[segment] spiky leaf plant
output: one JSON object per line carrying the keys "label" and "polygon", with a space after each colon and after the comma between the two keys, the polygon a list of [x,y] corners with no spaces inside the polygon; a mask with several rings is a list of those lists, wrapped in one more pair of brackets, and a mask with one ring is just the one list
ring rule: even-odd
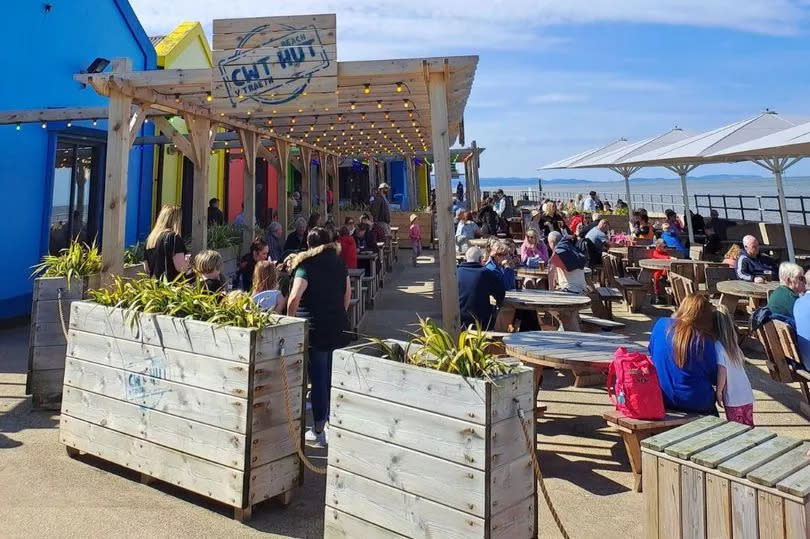
{"label": "spiky leaf plant", "polygon": [[88,245],[73,241],[67,248],[60,250],[57,255],[46,255],[42,258],[42,262],[34,266],[32,276],[39,277],[65,277],[69,288],[72,279],[98,274],[102,268],[102,258],[95,243]]}

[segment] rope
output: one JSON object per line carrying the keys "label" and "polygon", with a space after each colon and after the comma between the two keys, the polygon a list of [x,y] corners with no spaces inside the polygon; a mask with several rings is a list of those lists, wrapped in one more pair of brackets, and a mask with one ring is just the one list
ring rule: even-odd
{"label": "rope", "polygon": [[532,463],[533,469],[540,486],[541,491],[544,499],[557,526],[557,527],[564,539],[570,539],[570,538],[561,521],[559,516],[556,511],[545,485],[543,476],[538,462],[536,456],[534,443],[530,440],[526,426],[524,422],[525,414],[522,408],[518,407],[518,417],[527,447]]}
{"label": "rope", "polygon": [[[300,436],[295,436],[295,429],[293,423],[286,364],[285,357],[279,357],[285,401],[285,409],[288,428],[290,438],[300,459],[309,470],[317,474],[325,475],[328,469],[315,466],[306,456],[301,445]],[[283,339],[279,346],[283,349]]]}
{"label": "rope", "polygon": [[62,295],[63,290],[60,287],[57,291],[57,307],[61,328],[66,342],[68,339],[68,335],[67,331],[63,312]]}

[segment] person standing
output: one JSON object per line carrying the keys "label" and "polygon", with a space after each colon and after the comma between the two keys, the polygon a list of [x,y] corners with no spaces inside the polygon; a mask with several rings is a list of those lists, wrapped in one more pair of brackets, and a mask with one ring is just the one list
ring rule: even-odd
{"label": "person standing", "polygon": [[418,216],[414,213],[409,216],[410,223],[408,235],[411,244],[412,254],[412,263],[415,268],[417,265],[417,258],[422,254],[421,235],[421,231],[418,222]]}
{"label": "person standing", "polygon": [[498,189],[498,190],[495,194],[494,201],[494,211],[498,214],[499,219],[504,217],[504,213],[506,209],[506,201],[504,192],[502,189]]}
{"label": "person standing", "polygon": [[594,191],[590,191],[589,196],[583,202],[583,211],[590,213],[596,212],[597,208],[597,193]]}
{"label": "person standing", "polygon": [[224,223],[224,216],[222,211],[218,208],[219,202],[219,198],[213,198],[209,200],[209,204],[207,216],[207,222],[208,226],[223,225]]}
{"label": "person standing", "polygon": [[146,239],[145,250],[145,260],[147,272],[151,277],[162,278],[172,281],[180,275],[186,273],[189,268],[189,256],[184,241],[180,234],[182,219],[182,212],[179,206],[173,205],[167,205],[162,207],[152,230]]}
{"label": "person standing", "polygon": [[716,398],[717,404],[724,408],[727,420],[751,426],[753,427],[754,396],[750,382],[745,371],[745,357],[738,344],[739,337],[733,317],[725,306],[719,305],[715,313],[715,331],[717,338],[715,345],[715,350],[717,358],[717,371]]}
{"label": "person standing", "polygon": [[307,238],[308,250],[297,255],[290,264],[293,281],[287,305],[287,313],[291,316],[302,315],[309,320],[309,372],[311,384],[311,399],[313,419],[313,427],[306,434],[305,439],[308,444],[323,447],[327,445],[327,423],[329,415],[332,366],[332,354],[335,349],[346,346],[349,342],[347,311],[351,297],[351,288],[346,267],[338,255],[336,244],[326,242],[326,231],[318,227],[309,231]]}
{"label": "person standing", "polygon": [[389,187],[387,183],[381,183],[378,188],[379,194],[374,200],[371,205],[370,212],[375,223],[379,223],[385,231],[385,237],[390,236],[390,224],[391,220],[389,203],[387,199],[389,191]]}
{"label": "person standing", "polygon": [[462,202],[464,199],[464,188],[463,184],[459,181],[456,188],[456,196],[459,202]]}

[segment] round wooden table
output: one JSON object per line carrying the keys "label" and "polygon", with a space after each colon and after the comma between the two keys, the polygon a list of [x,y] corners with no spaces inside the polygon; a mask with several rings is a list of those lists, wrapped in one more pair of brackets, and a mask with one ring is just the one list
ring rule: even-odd
{"label": "round wooden table", "polygon": [[563,330],[572,331],[579,331],[580,327],[579,320],[579,311],[590,306],[591,299],[584,295],[573,294],[565,292],[541,290],[524,290],[507,292],[498,318],[500,327],[504,328],[513,323],[516,309],[535,310],[538,314],[539,320],[542,312],[548,312],[558,320]]}
{"label": "round wooden table", "polygon": [[604,374],[607,370],[617,348],[622,347],[635,351],[646,352],[646,348],[631,341],[623,335],[607,334],[597,334],[562,331],[533,331],[513,333],[503,337],[503,343],[507,354],[535,368],[535,379],[538,391],[542,376],[542,367],[548,367],[573,371],[575,387],[604,382]]}
{"label": "round wooden table", "polygon": [[717,289],[721,294],[720,303],[726,306],[733,315],[740,298],[748,298],[755,302],[761,302],[761,300],[767,300],[768,294],[779,286],[779,282],[756,283],[742,280],[731,280],[727,281],[722,281],[717,283]]}
{"label": "round wooden table", "polygon": [[467,241],[470,246],[477,246],[475,247],[486,248],[490,244],[491,238],[474,238]]}
{"label": "round wooden table", "polygon": [[[524,288],[527,288],[526,283],[529,282],[532,284],[534,289],[539,289],[539,281],[547,279],[549,270],[548,266],[545,266],[537,268],[530,268],[523,266],[516,268],[516,277],[524,279]],[[584,271],[586,278],[590,284],[589,278],[592,272],[591,268],[585,266]],[[532,286],[527,287],[532,290]]]}

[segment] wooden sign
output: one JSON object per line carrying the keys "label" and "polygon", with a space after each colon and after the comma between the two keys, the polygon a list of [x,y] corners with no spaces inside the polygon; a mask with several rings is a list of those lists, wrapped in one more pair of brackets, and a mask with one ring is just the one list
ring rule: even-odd
{"label": "wooden sign", "polygon": [[213,24],[214,61],[215,67],[212,71],[213,110],[222,112],[258,116],[289,115],[335,111],[337,106],[336,18],[334,14],[321,15],[215,20]]}

